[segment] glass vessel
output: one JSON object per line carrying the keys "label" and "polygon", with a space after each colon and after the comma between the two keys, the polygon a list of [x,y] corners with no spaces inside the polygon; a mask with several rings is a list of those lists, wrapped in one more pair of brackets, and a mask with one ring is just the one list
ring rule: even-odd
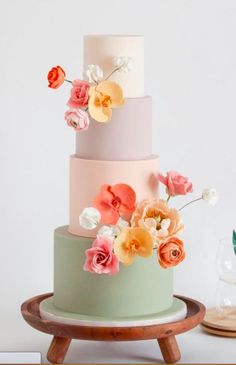
{"label": "glass vessel", "polygon": [[221,317],[229,317],[232,319],[236,319],[236,246],[233,245],[232,238],[223,238],[225,239],[220,240],[217,256],[216,262],[217,266],[217,270],[219,277],[219,281],[216,296],[216,303],[218,311],[218,315]]}

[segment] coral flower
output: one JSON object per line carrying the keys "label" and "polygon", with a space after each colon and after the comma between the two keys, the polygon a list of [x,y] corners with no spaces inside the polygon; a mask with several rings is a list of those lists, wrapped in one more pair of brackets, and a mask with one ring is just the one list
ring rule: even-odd
{"label": "coral flower", "polygon": [[136,255],[143,257],[148,257],[152,255],[153,245],[153,241],[152,237],[149,232],[144,229],[140,228],[133,228],[127,227],[122,230],[120,236],[119,234],[114,243],[114,254],[118,257],[119,261],[126,265],[132,264]]}
{"label": "coral flower", "polygon": [[157,253],[158,256],[158,260],[160,264],[163,268],[167,268],[172,267],[177,265],[182,261],[183,261],[185,257],[185,253],[183,243],[178,237],[171,236],[167,240],[162,242],[158,248]]}
{"label": "coral flower", "polygon": [[184,228],[181,217],[177,210],[169,207],[165,201],[157,199],[151,200],[145,200],[140,203],[133,214],[131,220],[131,227],[141,227],[148,230],[153,237],[156,242],[159,242],[163,239],[173,235],[181,232]]}
{"label": "coral flower", "polygon": [[169,196],[184,195],[193,192],[193,188],[192,184],[187,177],[184,176],[174,171],[169,171],[165,177],[161,174],[158,175],[160,182],[162,182],[166,187],[166,191]]}
{"label": "coral flower", "polygon": [[106,224],[116,224],[120,216],[128,221],[135,208],[136,199],[136,195],[133,189],[129,185],[123,184],[117,184],[113,186],[107,185],[103,185],[98,196],[94,199],[93,206],[98,209],[101,214],[101,223]]}
{"label": "coral flower", "polygon": [[123,94],[122,90],[118,84],[112,81],[107,81],[105,80],[95,86],[92,86],[89,91],[89,96],[90,96],[88,105],[90,114],[92,118],[99,122],[107,122],[111,119],[112,115],[112,108],[119,107],[124,103]]}
{"label": "coral flower", "polygon": [[86,81],[77,79],[72,82],[72,84],[71,95],[69,101],[68,99],[67,105],[71,108],[80,108],[86,106],[87,106],[88,102],[89,95],[88,94],[90,86]]}
{"label": "coral flower", "polygon": [[66,76],[65,71],[59,66],[55,66],[57,67],[54,67],[49,71],[47,76],[49,84],[48,83],[48,87],[53,88],[55,89],[59,87],[64,83],[65,77]]}
{"label": "coral flower", "polygon": [[85,251],[86,256],[86,260],[83,269],[90,272],[100,274],[106,274],[113,275],[118,273],[119,269],[119,263],[118,258],[114,255],[113,250],[113,241],[106,237],[100,237],[99,235],[93,243],[91,248]]}

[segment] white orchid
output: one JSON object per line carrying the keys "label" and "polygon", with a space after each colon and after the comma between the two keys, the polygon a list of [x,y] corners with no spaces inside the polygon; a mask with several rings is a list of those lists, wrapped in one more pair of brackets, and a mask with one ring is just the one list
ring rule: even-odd
{"label": "white orchid", "polygon": [[206,188],[208,189],[204,189],[202,193],[202,199],[209,203],[209,204],[213,206],[217,203],[219,198],[217,192],[215,188]]}
{"label": "white orchid", "polygon": [[116,225],[109,225],[111,226],[105,225],[103,226],[99,229],[98,234],[100,236],[105,236],[110,238],[113,240],[121,233],[122,229],[129,226],[129,224],[128,222],[121,218],[120,217]]}
{"label": "white orchid", "polygon": [[88,207],[83,210],[79,217],[79,222],[81,227],[88,230],[92,230],[96,228],[98,225],[101,219],[101,215],[99,211],[96,208],[92,207]]}
{"label": "white orchid", "polygon": [[100,67],[99,65],[91,64],[87,66],[86,75],[88,77],[88,81],[91,83],[99,83],[103,78],[103,71]]}
{"label": "white orchid", "polygon": [[125,57],[117,56],[113,58],[113,63],[116,69],[120,70],[119,71],[127,73],[133,69],[134,62],[132,58],[128,57]]}

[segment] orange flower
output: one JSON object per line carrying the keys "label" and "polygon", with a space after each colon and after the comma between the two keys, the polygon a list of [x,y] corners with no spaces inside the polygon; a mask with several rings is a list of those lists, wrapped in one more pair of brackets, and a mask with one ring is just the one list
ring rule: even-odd
{"label": "orange flower", "polygon": [[173,235],[181,232],[184,228],[181,217],[177,210],[172,208],[169,208],[167,204],[164,200],[152,199],[154,200],[145,200],[140,203],[133,214],[131,220],[131,227],[141,227],[149,231],[153,237],[154,241],[159,242],[164,239]]}
{"label": "orange flower", "polygon": [[136,255],[143,257],[148,257],[152,255],[153,245],[153,241],[152,237],[149,232],[144,229],[140,228],[135,228],[125,227],[115,240],[114,245],[114,254],[118,257],[119,261],[126,265],[132,264]]}
{"label": "orange flower", "polygon": [[125,184],[117,184],[113,186],[108,185],[104,184],[101,188],[99,195],[94,199],[93,206],[98,209],[101,214],[101,223],[106,224],[116,224],[121,214],[124,219],[129,220],[132,213],[135,209],[136,195],[133,189],[129,185]]}
{"label": "orange flower", "polygon": [[92,118],[99,122],[107,122],[111,119],[112,115],[112,108],[119,107],[124,103],[123,94],[122,90],[118,84],[112,81],[105,80],[100,83],[96,86],[92,86],[89,91],[89,97],[90,95],[88,106],[90,114]]}
{"label": "orange flower", "polygon": [[172,267],[177,265],[184,260],[185,256],[185,252],[183,244],[183,242],[177,237],[172,236],[167,239],[167,240],[162,242],[159,246],[157,250],[158,260],[160,264],[163,268],[167,268]]}
{"label": "orange flower", "polygon": [[48,87],[56,89],[56,88],[60,87],[63,83],[65,79],[66,73],[65,75],[65,71],[59,66],[55,66],[57,67],[53,67],[49,72],[47,77],[48,79],[49,84]]}

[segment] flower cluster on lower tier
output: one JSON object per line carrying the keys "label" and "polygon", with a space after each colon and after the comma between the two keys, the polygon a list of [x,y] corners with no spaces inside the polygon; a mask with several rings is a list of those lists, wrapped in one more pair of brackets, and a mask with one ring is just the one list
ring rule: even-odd
{"label": "flower cluster on lower tier", "polygon": [[170,197],[181,195],[185,195],[193,191],[192,184],[187,178],[175,172],[171,171],[165,176],[158,174],[157,179],[165,185],[168,196],[167,200],[156,198],[137,202],[135,192],[129,185],[121,183],[113,186],[105,184],[100,188],[100,192],[94,199],[92,206],[84,209],[79,218],[81,227],[91,230],[101,225],[96,238],[91,247],[85,251],[86,258],[84,266],[84,270],[94,273],[113,275],[119,273],[119,264],[130,265],[134,262],[136,256],[144,257],[150,257],[156,250],[157,260],[162,268],[174,267],[184,260],[185,256],[184,242],[179,237],[184,230],[184,226],[179,211],[189,204],[202,199],[214,205],[218,198],[215,189],[205,189],[200,197],[189,202],[178,210],[169,206]]}

